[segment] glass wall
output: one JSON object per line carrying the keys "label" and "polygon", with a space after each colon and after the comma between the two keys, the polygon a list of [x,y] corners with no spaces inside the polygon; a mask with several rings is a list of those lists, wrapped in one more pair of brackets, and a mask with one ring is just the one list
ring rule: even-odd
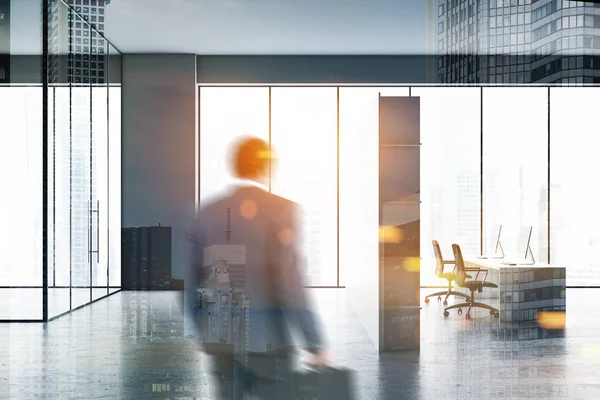
{"label": "glass wall", "polygon": [[108,151],[107,155],[108,175],[107,195],[108,199],[106,241],[108,245],[108,288],[109,294],[119,290],[121,286],[121,100],[120,69],[121,56],[114,48],[109,55],[109,61],[116,59],[110,63],[118,67],[113,75],[113,69],[109,67],[108,75],[111,80],[108,89],[108,130],[107,143]]}
{"label": "glass wall", "polygon": [[199,160],[200,204],[225,191],[235,180],[230,170],[229,150],[231,143],[239,137],[247,135],[269,140],[269,88],[260,87],[258,88],[201,88],[199,92],[199,105],[200,113],[199,130],[201,138]]}
{"label": "glass wall", "polygon": [[421,130],[421,285],[426,286],[447,285],[447,281],[437,278],[434,273],[435,266],[432,239],[439,242],[443,256],[447,259],[453,259],[452,244],[459,243],[464,255],[478,255],[480,250],[480,166],[481,128],[480,123],[481,89],[473,87],[466,88],[454,87],[442,88],[412,88],[412,95],[420,98]]}
{"label": "glass wall", "polygon": [[597,112],[600,99],[600,88],[584,87],[551,88],[550,159],[550,222],[550,263],[567,266],[567,284],[571,286],[600,286],[600,233],[598,229],[600,222],[597,185],[593,181],[596,173],[600,168],[600,160],[597,155],[600,139],[595,131],[598,124]]}
{"label": "glass wall", "polygon": [[43,185],[43,93],[41,63],[43,57],[41,7],[30,1],[7,0],[2,2],[0,57],[0,186],[0,216],[2,223],[0,227],[0,321],[40,321],[43,317]]}
{"label": "glass wall", "polygon": [[121,143],[120,95],[121,57],[117,50],[77,14],[63,3],[54,3],[50,17],[49,98],[48,129],[49,133],[48,254],[48,317],[52,318],[106,296],[120,288],[120,183]]}
{"label": "glass wall", "polygon": [[548,258],[547,239],[547,222],[548,138],[548,89],[543,87],[499,87],[483,89],[483,173],[484,191],[483,195],[484,249],[495,247],[491,242],[495,226],[502,225],[501,242],[506,256],[519,260],[526,257],[518,243],[520,227],[532,227],[530,247],[536,261],[547,262]]}
{"label": "glass wall", "polygon": [[378,266],[379,244],[378,238],[379,210],[378,200],[379,168],[378,158],[379,146],[378,122],[379,118],[378,106],[379,96],[407,96],[409,92],[408,88],[401,87],[393,88],[345,88],[340,88],[339,114],[340,118],[339,164],[339,245],[340,285],[345,286],[353,280],[359,280],[365,277],[347,275],[346,271],[356,271],[366,268],[370,265]]}
{"label": "glass wall", "polygon": [[36,320],[42,318],[42,171],[42,87],[0,87],[0,118],[2,129],[0,136],[0,186],[3,190],[0,211],[0,219],[2,223],[0,230],[0,306],[0,320]]}
{"label": "glass wall", "polygon": [[272,129],[271,142],[277,160],[272,172],[271,187],[273,193],[296,202],[302,206],[303,234],[304,252],[306,259],[307,284],[314,286],[337,286],[337,110],[337,88],[288,88],[278,87],[272,89]]}
{"label": "glass wall", "polygon": [[306,214],[309,284],[315,286],[342,286],[351,278],[345,275],[346,270],[356,271],[355,265],[377,265],[377,191],[378,96],[413,96],[421,98],[421,286],[435,286],[447,284],[435,276],[431,240],[439,240],[445,258],[452,259],[451,243],[460,244],[466,257],[492,252],[495,248],[498,226],[502,225],[501,244],[507,258],[523,258],[518,249],[520,227],[532,227],[530,246],[536,262],[566,265],[568,286],[600,286],[600,270],[592,254],[600,242],[595,233],[594,190],[585,171],[592,171],[597,138],[589,133],[594,124],[594,106],[600,95],[600,88],[524,87],[242,87],[200,87],[200,197],[216,192],[232,181],[227,172],[225,154],[232,139],[244,133],[270,139],[278,158],[270,181],[271,191],[300,203]]}
{"label": "glass wall", "polygon": [[[62,1],[52,1],[48,10],[47,81],[41,82],[41,50],[35,50],[42,42],[42,13],[40,7],[19,8],[18,18],[22,23],[14,26],[28,26],[28,32],[17,29],[11,35],[11,54],[1,59],[20,68],[6,69],[0,91],[0,117],[3,133],[0,137],[0,184],[3,188],[0,212],[3,223],[0,236],[0,321],[41,321],[51,319],[120,289],[121,200],[120,196],[121,152],[121,54],[83,19]],[[21,62],[17,54],[36,55],[29,64]]]}

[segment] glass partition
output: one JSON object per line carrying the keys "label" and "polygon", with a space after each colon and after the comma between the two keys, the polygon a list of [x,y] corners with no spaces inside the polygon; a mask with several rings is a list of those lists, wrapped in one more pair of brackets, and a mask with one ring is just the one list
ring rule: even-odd
{"label": "glass partition", "polygon": [[2,189],[0,199],[0,215],[2,223],[0,230],[0,321],[39,321],[43,319],[43,208],[43,181],[44,173],[43,160],[43,92],[41,67],[43,51],[41,39],[42,31],[41,8],[31,2],[11,0],[2,2],[0,28],[2,35],[0,42],[0,159],[0,185]]}
{"label": "glass partition", "polygon": [[600,87],[565,87],[550,89],[551,108],[550,143],[551,154],[550,159],[550,251],[551,263],[567,267],[567,286],[600,286],[600,235],[598,231],[600,224],[600,213],[598,213],[598,193],[597,186],[593,181],[593,177],[600,166],[600,160],[597,156],[597,150],[600,145],[600,139],[594,131],[597,125],[597,106],[600,100]]}
{"label": "glass partition", "polygon": [[[595,234],[594,191],[586,171],[592,171],[597,138],[589,133],[594,124],[594,110],[600,87],[340,87],[338,100],[335,87],[272,87],[269,100],[269,87],[201,87],[200,92],[200,188],[201,199],[219,190],[230,181],[223,163],[227,145],[240,131],[268,139],[269,121],[272,129],[270,138],[278,158],[270,184],[273,192],[299,202],[312,219],[305,222],[313,239],[306,249],[309,260],[310,285],[335,286],[338,272],[340,287],[348,280],[347,271],[361,271],[355,266],[377,256],[376,244],[364,236],[376,228],[377,188],[372,186],[372,174],[377,172],[377,156],[370,150],[377,142],[377,117],[375,104],[378,96],[415,96],[421,98],[421,286],[444,286],[446,282],[435,277],[431,240],[439,240],[445,258],[452,259],[451,244],[459,243],[466,258],[493,251],[496,243],[498,226],[502,225],[501,244],[507,257],[520,260],[525,255],[517,253],[520,227],[532,226],[530,245],[537,264],[550,263],[567,266],[569,286],[600,286],[600,267],[596,268],[593,254],[599,242]],[[339,189],[339,201],[336,205],[336,184]],[[309,152],[311,162],[302,162]],[[339,271],[334,268],[339,253]],[[340,134],[336,143],[336,126]]]}
{"label": "glass partition", "polygon": [[307,284],[313,286],[337,286],[337,116],[337,88],[289,88],[279,87],[272,89],[272,129],[271,142],[276,155],[276,164],[273,170],[271,184],[272,192],[296,202],[302,207],[303,239],[306,262]]}
{"label": "glass partition", "polygon": [[432,240],[438,240],[443,256],[447,259],[453,259],[452,243],[460,244],[464,255],[480,255],[480,188],[481,128],[480,124],[481,88],[454,87],[442,88],[412,88],[412,95],[420,98],[421,110],[421,240],[421,286],[447,285],[447,280],[437,278],[433,272],[435,268]]}
{"label": "glass partition", "polygon": [[212,197],[222,194],[235,179],[230,170],[230,146],[235,139],[245,135],[254,136],[269,141],[269,88],[201,88],[199,92],[199,102],[201,115],[199,128],[201,140],[199,159],[200,204]]}
{"label": "glass partition", "polygon": [[0,320],[37,320],[42,318],[42,207],[42,87],[0,87],[0,119],[3,132],[0,136],[0,186],[3,190],[0,212],[1,225],[0,229],[0,305]]}
{"label": "glass partition", "polygon": [[108,132],[107,143],[108,151],[107,155],[108,165],[108,203],[107,214],[108,226],[106,242],[108,243],[108,280],[109,294],[119,290],[121,286],[121,87],[120,83],[116,82],[108,86]]}
{"label": "glass partition", "polygon": [[[11,10],[20,22],[11,27],[11,55],[0,60],[0,80],[5,86],[0,87],[0,119],[3,129],[0,139],[0,183],[4,189],[0,209],[3,225],[0,236],[0,321],[42,321],[54,318],[107,295],[120,289],[120,253],[121,87],[121,57],[117,49],[87,22],[88,17],[94,21],[93,11],[84,16],[60,0],[51,0],[48,7],[47,82],[41,80],[42,40],[42,8],[25,1],[11,1]],[[109,88],[107,53],[112,52],[110,67],[113,79]],[[7,59],[13,68],[6,68]]]}
{"label": "glass partition", "polygon": [[370,265],[377,269],[379,264],[378,258],[379,246],[378,238],[379,216],[378,193],[379,171],[378,156],[379,142],[378,121],[379,117],[378,96],[408,96],[410,90],[404,87],[392,88],[379,87],[357,88],[340,88],[339,111],[340,118],[339,161],[339,248],[340,287],[362,278],[361,276],[348,276]]}
{"label": "glass partition", "polygon": [[48,289],[49,298],[48,305],[50,316],[59,315],[70,310],[71,262],[70,240],[71,222],[70,199],[71,173],[71,145],[69,132],[71,120],[70,113],[70,88],[63,86],[51,86],[49,90],[49,107],[52,111],[48,118],[49,127],[48,131],[53,140],[49,140],[48,171],[49,180],[48,185],[48,203],[52,205],[52,211],[48,213]]}
{"label": "glass partition", "polygon": [[[120,71],[118,51],[86,21],[89,16],[80,13],[61,2],[53,2],[49,18],[49,111],[48,126],[51,139],[48,170],[49,174],[49,248],[48,267],[49,319],[108,295],[120,286]],[[113,84],[108,86],[108,48],[113,50],[115,58],[111,68],[119,71]]]}
{"label": "glass partition", "polygon": [[501,242],[506,256],[516,260],[525,259],[525,254],[521,253],[518,244],[520,226],[532,226],[532,231],[530,244],[535,260],[539,262],[548,262],[547,239],[547,203],[546,199],[548,170],[548,89],[543,87],[498,87],[483,89],[483,198],[484,248],[493,247],[489,240],[492,235],[487,231],[498,225],[502,225]]}

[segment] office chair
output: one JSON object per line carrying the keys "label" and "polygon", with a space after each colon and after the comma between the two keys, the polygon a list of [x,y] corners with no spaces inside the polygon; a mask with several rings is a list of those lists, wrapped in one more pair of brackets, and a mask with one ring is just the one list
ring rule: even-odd
{"label": "office chair", "polygon": [[[476,302],[474,297],[475,291],[481,292],[483,288],[498,288],[496,284],[486,281],[488,270],[476,267],[472,268],[466,268],[460,247],[456,244],[452,245],[456,267],[456,283],[460,286],[469,289],[471,293],[471,297],[467,302],[446,307],[444,311],[444,317],[449,315],[448,309],[459,309],[459,314],[462,314],[461,309],[464,307],[468,307],[466,319],[471,319],[470,312],[472,307],[488,309],[495,318],[499,318],[499,313],[497,309],[486,304]],[[466,274],[467,271],[478,272],[474,280],[466,280],[467,275]],[[485,276],[483,280],[478,280],[479,275],[481,272],[485,272]]]}
{"label": "office chair", "polygon": [[455,272],[444,272],[444,264],[455,264],[455,262],[451,260],[443,260],[439,244],[436,240],[432,241],[436,261],[435,274],[439,277],[448,280],[448,290],[431,294],[425,297],[425,303],[429,303],[429,298],[432,297],[438,296],[438,301],[441,301],[441,296],[445,294],[445,298],[442,304],[446,307],[448,303],[447,300],[450,295],[463,297],[469,301],[469,296],[463,293],[454,291],[452,289],[452,283],[455,279]]}

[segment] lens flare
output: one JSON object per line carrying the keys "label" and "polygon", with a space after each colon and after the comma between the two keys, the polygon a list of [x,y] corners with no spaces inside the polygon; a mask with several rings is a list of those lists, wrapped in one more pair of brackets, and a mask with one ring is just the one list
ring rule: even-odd
{"label": "lens flare", "polygon": [[274,159],[274,152],[272,151],[267,150],[263,151],[259,151],[258,154],[258,158],[261,159]]}
{"label": "lens flare", "polygon": [[257,214],[257,206],[255,202],[254,201],[250,199],[246,199],[241,203],[240,208],[240,213],[243,218],[250,220],[254,218]]}
{"label": "lens flare", "polygon": [[283,244],[288,245],[292,243],[294,235],[293,230],[289,228],[285,228],[280,231],[278,235],[279,241]]}
{"label": "lens flare", "polygon": [[565,329],[566,325],[566,312],[539,312],[537,316],[537,322],[539,326],[545,329],[552,330],[558,330]]}
{"label": "lens flare", "polygon": [[379,226],[379,233],[380,243],[400,243],[404,238],[404,232],[401,228],[393,226]]}
{"label": "lens flare", "polygon": [[403,266],[406,272],[420,272],[420,259],[416,257],[410,257],[405,260]]}

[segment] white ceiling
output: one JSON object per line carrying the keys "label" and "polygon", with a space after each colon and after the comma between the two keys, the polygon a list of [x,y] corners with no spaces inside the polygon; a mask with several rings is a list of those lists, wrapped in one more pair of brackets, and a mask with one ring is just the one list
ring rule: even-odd
{"label": "white ceiling", "polygon": [[122,52],[175,52],[217,55],[224,54],[423,54],[425,50],[425,4],[427,0],[113,0],[106,10],[105,35]]}

